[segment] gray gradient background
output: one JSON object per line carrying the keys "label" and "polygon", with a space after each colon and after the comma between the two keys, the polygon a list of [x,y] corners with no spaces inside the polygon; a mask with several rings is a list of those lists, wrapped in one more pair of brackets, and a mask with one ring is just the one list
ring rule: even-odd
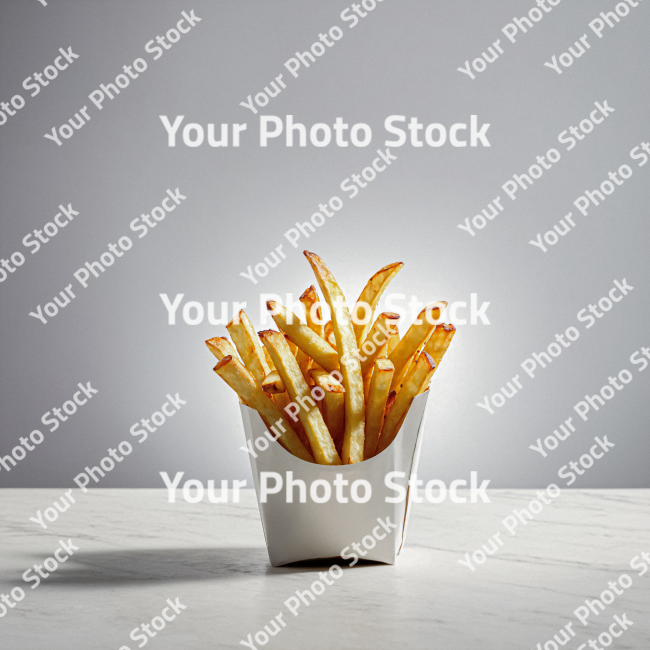
{"label": "gray gradient background", "polygon": [[[0,257],[21,249],[28,262],[0,286],[0,455],[37,427],[47,439],[9,473],[0,469],[0,486],[67,487],[86,464],[97,464],[109,448],[128,438],[136,451],[101,482],[104,487],[163,487],[158,471],[186,471],[184,479],[251,479],[236,396],[214,374],[204,339],[225,333],[224,326],[169,324],[159,293],[201,302],[246,301],[256,319],[260,292],[299,293],[315,280],[300,249],[314,250],[328,262],[351,301],[374,271],[393,260],[406,262],[391,289],[427,300],[488,300],[491,325],[462,326],[435,381],[420,469],[421,478],[464,479],[474,469],[494,487],[540,487],[556,481],[559,467],[586,452],[595,436],[607,435],[617,446],[573,485],[577,487],[648,487],[648,373],[638,374],[628,359],[637,348],[649,345],[648,197],[650,165],[640,169],[628,159],[631,148],[650,137],[648,94],[650,4],[643,2],[599,41],[590,31],[591,50],[560,76],[542,65],[588,31],[587,23],[615,1],[564,1],[515,44],[506,43],[500,28],[532,7],[533,2],[414,2],[387,0],[352,30],[338,18],[347,2],[90,2],[13,0],[0,3],[0,100],[22,93],[21,80],[51,63],[60,47],[71,47],[81,57],[0,129]],[[476,113],[489,127],[490,148],[393,148],[398,160],[305,243],[256,286],[238,274],[285,240],[282,233],[339,191],[340,181],[368,165],[384,141],[383,119],[393,113],[451,125]],[[285,71],[282,63],[336,23],[345,36],[268,105],[264,112],[305,122],[362,121],[373,126],[373,145],[364,149],[258,147],[256,117],[237,104]],[[558,146],[557,134],[587,116],[596,101],[605,100],[617,111],[560,161],[513,204],[499,188],[512,174],[526,171],[536,155]],[[634,175],[573,231],[545,255],[526,242],[566,214],[581,191],[595,187],[623,162],[633,165]],[[573,414],[572,405],[626,366],[635,380],[546,459],[527,448]],[[474,404],[495,391],[520,370],[519,363],[573,324],[582,337],[492,417]],[[159,115],[186,115],[186,122],[248,122],[241,149],[168,147]],[[78,287],[71,274],[126,233],[135,246],[87,290]],[[149,69],[100,112],[90,105],[87,95],[141,55]],[[130,425],[161,407],[167,392],[179,392],[188,405],[141,446],[129,434]],[[576,322],[576,312],[607,293],[614,279],[627,279],[636,289],[589,331]],[[33,257],[20,243],[24,235],[53,218],[60,203],[70,203],[81,215]],[[40,425],[41,414],[71,397],[78,382],[90,382],[100,393],[51,435]],[[188,199],[142,241],[129,228],[129,222],[161,202],[167,188],[179,187]],[[193,8],[202,21],[156,62],[143,51],[146,42],[177,24],[181,11]],[[508,209],[473,239],[456,227],[499,194]],[[455,70],[500,37],[506,53],[473,81]],[[42,136],[87,104],[93,119],[60,148]],[[46,325],[27,315],[72,282],[79,297]]]}

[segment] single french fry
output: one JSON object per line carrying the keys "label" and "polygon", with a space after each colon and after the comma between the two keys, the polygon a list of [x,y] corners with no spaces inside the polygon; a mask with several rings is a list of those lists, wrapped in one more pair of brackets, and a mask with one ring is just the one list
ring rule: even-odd
{"label": "single french fry", "polygon": [[[343,447],[343,464],[363,462],[364,442],[365,405],[359,352],[350,314],[343,293],[331,272],[320,257],[307,251],[303,251],[315,274],[325,302],[329,305],[332,317],[332,322],[345,392],[345,427]],[[329,370],[326,366],[315,359],[320,365]]]}
{"label": "single french fry", "polygon": [[275,394],[284,393],[286,389],[280,377],[279,373],[276,370],[269,373],[264,379],[262,383],[262,387],[265,393],[271,394]]}
{"label": "single french fry", "polygon": [[401,269],[404,265],[400,262],[387,265],[381,269],[371,277],[361,293],[352,313],[355,336],[359,348],[365,340],[372,325],[374,312],[382,294],[390,282]]}
{"label": "single french fry", "polygon": [[377,358],[388,358],[399,341],[400,339],[399,333],[397,324],[394,329],[389,339],[385,345],[381,349]]}
{"label": "single french fry", "polygon": [[305,309],[306,315],[305,321],[312,331],[324,338],[324,326],[322,323],[322,310],[319,297],[314,286],[312,284],[300,297],[300,301],[303,305]]}
{"label": "single french fry", "polygon": [[400,341],[400,336],[398,327],[396,326],[386,346],[386,357],[390,357],[394,349]]}
{"label": "single french fry", "polygon": [[429,381],[435,369],[435,363],[429,353],[423,352],[420,356],[411,373],[398,393],[392,406],[385,419],[380,435],[376,453],[380,453],[390,445],[396,437],[413,400],[418,394],[425,383]]}
{"label": "single french fry", "polygon": [[361,371],[364,383],[364,393],[367,397],[375,361],[378,357],[382,349],[387,343],[400,318],[398,314],[389,312],[384,312],[378,316],[366,339],[360,348],[361,366]]}
{"label": "single french fry", "polygon": [[315,385],[320,387],[324,392],[324,397],[320,402],[322,415],[326,425],[332,437],[336,448],[340,455],[342,450],[345,422],[345,401],[344,397],[345,389],[338,381],[325,371],[321,370],[311,370],[310,374],[314,381]]}
{"label": "single french fry", "polygon": [[336,350],[336,342],[334,334],[331,320],[325,324],[324,329],[325,338],[328,343]]}
{"label": "single french fry", "polygon": [[314,458],[300,441],[297,435],[291,427],[285,416],[284,412],[273,402],[241,362],[232,356],[226,356],[217,363],[214,370],[244,401],[248,405],[259,413],[268,429],[272,431],[287,450],[297,457],[309,462],[314,462]]}
{"label": "single french fry", "polygon": [[285,410],[292,402],[289,393],[285,391],[286,392],[279,393],[272,395],[273,401],[282,409],[286,416],[289,416],[289,423],[298,436],[300,440],[307,450],[313,455],[310,443],[303,426],[299,419],[294,420],[291,416],[293,409]]}
{"label": "single french fry", "polygon": [[217,359],[220,360],[227,356],[233,356],[233,358],[238,358],[237,352],[230,342],[226,337],[216,337],[205,341],[208,348]]}
{"label": "single french fry", "polygon": [[328,465],[340,465],[341,461],[321,414],[312,397],[309,389],[296,360],[291,353],[284,337],[281,333],[271,330],[260,331],[260,336],[269,352],[295,407],[299,409],[297,414],[304,427],[310,442],[317,463]]}
{"label": "single french fry", "polygon": [[[456,332],[456,327],[452,324],[446,324],[442,323],[437,325],[429,340],[423,350],[431,355],[434,360],[437,369],[441,361],[450,345],[453,338]],[[429,387],[430,379],[423,387],[420,392],[426,391]]]}
{"label": "single french fry", "polygon": [[297,355],[298,348],[295,343],[294,344],[286,333],[285,334],[285,339],[287,342],[294,357]]}
{"label": "single french fry", "polygon": [[268,352],[262,343],[262,349],[264,353],[267,365],[272,373],[274,371],[276,370],[271,358]]}
{"label": "single french fry", "polygon": [[[384,421],[390,410],[395,400],[397,395],[396,391],[390,391],[387,400],[386,405],[384,409]],[[375,454],[377,453],[376,451]]]}
{"label": "single french fry", "polygon": [[434,329],[442,311],[446,308],[447,302],[441,301],[430,304],[424,308],[415,321],[388,357],[395,367],[395,371],[392,382],[391,390],[395,390],[399,393],[403,378],[409,367],[409,361],[421,346],[425,344]]}
{"label": "single french fry", "polygon": [[[236,359],[238,359],[237,352],[229,340],[225,337],[216,337],[205,341],[208,348],[217,359],[220,360],[227,356],[231,356]],[[239,396],[238,396],[241,403],[245,404],[244,400]]]}
{"label": "single french fry", "polygon": [[439,323],[436,327],[432,335],[423,350],[431,355],[437,366],[441,361],[444,355],[449,347],[456,332],[456,327],[452,324]]}
{"label": "single french fry", "polygon": [[303,375],[309,386],[313,384],[313,383],[309,374],[310,369],[312,364],[312,360],[310,356],[302,350],[298,349],[296,356],[296,360]]}
{"label": "single french fry", "polygon": [[366,425],[364,449],[364,459],[368,459],[374,456],[384,419],[384,414],[394,370],[393,364],[387,359],[377,359],[374,365],[366,406]]}
{"label": "single french fry", "polygon": [[260,385],[264,379],[271,371],[267,364],[261,343],[250,321],[242,309],[237,316],[226,326],[244,364],[250,371]]}
{"label": "single french fry", "polygon": [[[323,337],[322,311],[319,298],[314,286],[312,284],[300,297],[300,301],[303,305],[305,309],[305,321],[309,328],[319,336]],[[314,384],[309,372],[313,365],[313,360],[304,351],[299,350],[295,356],[309,386]]]}
{"label": "single french fry", "polygon": [[306,354],[322,367],[330,372],[339,368],[339,360],[336,351],[322,338],[313,331],[294,314],[275,301],[267,301],[267,307],[279,329],[283,332]]}

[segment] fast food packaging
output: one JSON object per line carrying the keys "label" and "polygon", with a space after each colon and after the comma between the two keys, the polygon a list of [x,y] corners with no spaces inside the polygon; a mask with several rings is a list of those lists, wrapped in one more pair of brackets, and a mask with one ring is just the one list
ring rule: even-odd
{"label": "fast food packaging", "polygon": [[[306,462],[290,454],[278,443],[265,436],[266,428],[257,411],[240,404],[247,443],[252,444],[257,456],[249,455],[260,513],[271,564],[277,566],[299,561],[341,557],[344,550],[354,553],[351,546],[354,542],[367,554],[357,553],[361,558],[393,565],[405,542],[409,513],[408,480],[416,474],[425,423],[425,409],[429,390],[415,398],[398,435],[390,446],[377,456],[357,464],[328,466]],[[266,495],[266,503],[262,500],[261,487],[266,481],[267,492],[277,489],[280,480],[283,487],[276,493]],[[354,502],[352,494],[360,501],[368,495],[364,480],[371,488],[371,497],[364,503]],[[322,501],[328,492],[324,483],[329,484],[331,494],[327,502],[315,502],[311,495]],[[304,481],[306,502],[301,502],[300,481]],[[293,502],[288,502],[287,485],[291,481],[294,485],[290,491]],[[392,484],[400,486],[402,490],[387,486],[387,477]],[[266,449],[263,441],[254,442],[262,436],[268,443]],[[341,494],[342,499],[337,499],[337,489]],[[398,502],[386,502],[387,497]],[[336,487],[337,474],[340,487]]]}

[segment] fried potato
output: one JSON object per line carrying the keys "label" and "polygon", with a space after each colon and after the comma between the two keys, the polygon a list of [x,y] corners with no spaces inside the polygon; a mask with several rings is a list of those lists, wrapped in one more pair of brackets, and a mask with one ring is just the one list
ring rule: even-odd
{"label": "fried potato", "polygon": [[400,262],[386,265],[371,277],[361,293],[352,313],[354,317],[353,324],[356,340],[359,348],[365,340],[372,325],[374,312],[382,294],[390,282],[401,269],[404,265]]}
{"label": "fried potato", "polygon": [[388,342],[386,347],[387,357],[391,357],[390,356],[400,340],[400,336],[398,327],[396,326]]}
{"label": "fried potato", "polygon": [[368,459],[374,456],[381,430],[390,389],[394,368],[393,364],[387,359],[377,359],[374,365],[366,406],[366,425],[364,449],[364,459]]}
{"label": "fried potato", "polygon": [[271,372],[275,371],[276,370],[271,358],[268,352],[262,343],[262,349],[264,353],[266,361],[266,362]]}
{"label": "fried potato", "polygon": [[286,333],[285,334],[285,339],[287,342],[294,357],[297,355],[298,348],[295,343],[294,344]]}
{"label": "fried potato", "polygon": [[[304,252],[316,277],[323,296],[331,311],[333,328],[345,391],[345,427],[343,447],[343,463],[349,464],[363,461],[364,443],[365,408],[362,374],[358,348],[350,314],[343,293],[331,272],[320,257],[305,250]],[[329,369],[314,357],[317,362],[327,370]]]}
{"label": "fried potato", "polygon": [[331,320],[325,324],[324,329],[325,338],[328,343],[336,350],[336,342],[334,334]]}
{"label": "fried potato", "polygon": [[279,373],[276,370],[269,373],[264,379],[262,383],[262,387],[265,393],[271,394],[275,394],[284,393],[286,389],[280,377]]}
{"label": "fried potato", "polygon": [[447,302],[441,301],[430,304],[422,310],[418,317],[388,357],[395,367],[395,371],[392,382],[391,390],[395,390],[399,393],[403,378],[409,367],[409,362],[418,349],[425,344],[434,329],[442,311],[446,308]]}
{"label": "fried potato", "polygon": [[399,314],[388,312],[384,312],[378,316],[360,350],[361,366],[361,371],[364,383],[364,394],[367,397],[375,361],[388,341],[399,320]]}
{"label": "fried potato", "polygon": [[314,381],[315,385],[320,387],[324,392],[324,398],[320,402],[322,415],[326,425],[333,439],[337,451],[341,454],[344,436],[345,418],[345,400],[344,396],[345,390],[343,386],[327,372],[322,370],[311,370],[310,374]]}
{"label": "fried potato", "polygon": [[[236,351],[229,340],[225,337],[216,337],[205,341],[208,348],[217,359],[220,360],[227,356],[231,356],[238,360],[238,356]],[[238,396],[241,403],[245,404],[244,400],[239,396]]]}
{"label": "fried potato", "polygon": [[324,326],[322,323],[323,318],[322,314],[322,310],[319,297],[314,286],[312,285],[301,295],[299,300],[303,305],[305,309],[306,315],[305,319],[308,326],[318,335],[324,339]]}
{"label": "fried potato", "polygon": [[423,385],[429,381],[435,369],[435,363],[429,353],[423,352],[409,375],[402,388],[397,394],[395,400],[386,417],[380,435],[376,453],[378,454],[387,448],[396,437],[413,400],[419,393]]}
{"label": "fried potato", "polygon": [[270,395],[279,408],[283,410],[285,417],[289,417],[289,423],[291,427],[296,433],[298,437],[309,453],[313,455],[310,443],[303,426],[299,419],[294,421],[290,416],[290,411],[285,410],[288,405],[291,404],[291,398],[287,391]]}
{"label": "fried potato", "polygon": [[384,411],[384,421],[393,404],[395,400],[397,395],[396,391],[390,391],[387,400],[386,405]]}
{"label": "fried potato", "polygon": [[215,372],[243,399],[248,406],[257,410],[268,429],[273,431],[285,448],[295,456],[309,462],[314,462],[314,458],[300,441],[297,435],[291,427],[283,412],[268,396],[246,368],[235,358],[229,355],[221,359],[214,368]]}
{"label": "fried potato", "polygon": [[271,371],[266,362],[265,356],[259,338],[245,312],[242,309],[237,316],[226,326],[244,364],[250,371],[260,385],[264,379]]}
{"label": "fried potato", "polygon": [[267,306],[278,328],[288,336],[294,344],[323,368],[330,372],[339,368],[339,359],[337,354],[327,342],[313,331],[294,314],[275,301],[268,301]]}
{"label": "fried potato", "polygon": [[[437,368],[449,347],[456,332],[455,325],[442,323],[437,325],[433,333],[429,339],[424,349],[433,358]],[[428,389],[430,381],[423,386],[420,392],[424,392]]]}
{"label": "fried potato", "polygon": [[220,360],[227,356],[231,356],[234,358],[239,358],[234,348],[230,342],[226,337],[216,337],[205,341],[208,348],[217,359]]}
{"label": "fried potato", "polygon": [[260,336],[270,354],[280,376],[295,406],[299,408],[297,414],[304,427],[312,448],[317,463],[328,465],[340,465],[341,461],[322,416],[311,395],[309,387],[304,378],[296,360],[291,353],[284,337],[281,333],[271,330],[260,331]]}

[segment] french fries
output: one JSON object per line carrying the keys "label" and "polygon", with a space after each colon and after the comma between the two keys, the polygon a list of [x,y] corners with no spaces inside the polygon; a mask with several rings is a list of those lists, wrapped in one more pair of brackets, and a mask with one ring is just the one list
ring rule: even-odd
{"label": "french fries", "polygon": [[[359,352],[349,311],[342,291],[326,265],[316,254],[305,251],[304,253],[312,267],[325,300],[330,308],[332,319],[332,325],[336,341],[345,394],[345,429],[342,453],[344,465],[363,461],[365,414],[365,405]],[[325,369],[328,368],[320,363]]]}
{"label": "french fries", "polygon": [[[456,332],[456,328],[451,324],[446,324],[442,323],[437,325],[434,331],[424,349],[433,358],[437,368],[450,345],[453,338]],[[429,381],[423,387],[420,392],[426,391],[429,387]]]}
{"label": "french fries", "polygon": [[403,378],[409,367],[409,363],[418,349],[425,344],[434,329],[442,311],[446,308],[447,302],[442,301],[430,304],[423,309],[416,319],[388,357],[395,367],[395,371],[392,382],[391,390],[395,390],[399,393]]}
{"label": "french fries", "polygon": [[331,320],[325,324],[324,329],[325,338],[330,345],[336,350],[336,341],[334,335],[332,324]]}
{"label": "french fries", "polygon": [[314,456],[318,463],[328,465],[341,465],[341,460],[335,448],[333,441],[315,401],[313,400],[307,383],[282,333],[267,329],[259,334],[269,352],[280,376],[293,402],[300,406],[297,414],[309,439]]}
{"label": "french fries", "polygon": [[384,312],[378,316],[361,348],[361,371],[364,383],[364,395],[367,395],[375,362],[385,345],[387,344],[390,337],[399,320],[399,314],[388,312]]}
{"label": "french fries", "polygon": [[244,364],[260,384],[270,372],[260,341],[250,321],[242,309],[237,316],[226,326]]}
{"label": "french fries", "polygon": [[374,456],[384,419],[385,407],[387,402],[394,369],[393,364],[387,359],[377,359],[375,363],[369,390],[366,408],[366,431],[364,447],[364,459],[368,459]]}
{"label": "french fries", "polygon": [[267,307],[279,329],[286,334],[293,343],[310,357],[319,365],[326,370],[331,371],[339,368],[339,362],[337,353],[325,340],[314,332],[295,315],[274,301],[267,301]]}
{"label": "french fries", "polygon": [[275,394],[284,393],[286,389],[279,374],[277,370],[274,370],[267,375],[264,379],[262,383],[262,387],[264,391],[269,394]]}
{"label": "french fries", "polygon": [[228,339],[224,337],[216,337],[205,341],[208,348],[217,359],[220,360],[227,356],[232,356],[233,358],[237,358],[237,353]]}
{"label": "french fries", "polygon": [[306,323],[315,333],[321,337],[324,337],[324,326],[322,323],[322,310],[320,304],[320,300],[314,286],[312,284],[300,297],[300,301],[304,306],[306,314]]}
{"label": "french fries", "polygon": [[353,310],[354,320],[354,330],[357,343],[360,347],[365,340],[371,327],[374,311],[385,289],[391,281],[404,265],[400,262],[386,265],[371,277],[361,293]]}
{"label": "french fries", "polygon": [[236,359],[231,356],[226,356],[217,363],[214,370],[244,401],[249,406],[257,410],[268,429],[273,431],[280,441],[290,453],[308,462],[314,462],[314,458],[300,441],[297,435],[291,427],[282,410],[272,401],[255,380],[250,372]]}
{"label": "french fries", "polygon": [[387,344],[386,349],[386,356],[389,357],[399,342],[400,340],[399,328],[396,326]]}
{"label": "french fries", "polygon": [[380,435],[376,453],[378,454],[387,448],[393,441],[397,435],[408,410],[413,400],[417,396],[424,384],[429,381],[435,369],[435,363],[429,353],[423,352],[420,356],[412,371],[401,389],[397,394],[395,400],[386,417]]}
{"label": "french fries", "polygon": [[338,453],[342,454],[342,448],[344,435],[345,419],[345,404],[344,397],[345,389],[338,381],[325,371],[321,370],[312,370],[310,373],[315,385],[320,387],[324,392],[324,397],[320,403],[324,421],[331,435]]}
{"label": "french fries", "polygon": [[[279,331],[267,330],[257,333],[243,309],[226,327],[232,339],[215,337],[206,341],[207,347],[219,361],[214,370],[237,394],[242,403],[258,411],[262,420],[283,447],[303,461],[328,465],[352,464],[367,460],[384,451],[396,438],[415,397],[429,388],[432,377],[449,347],[456,330],[452,324],[436,323],[448,303],[441,301],[428,305],[400,339],[398,325],[399,315],[389,312],[380,313],[372,323],[375,310],[386,287],[403,266],[402,262],[387,265],[371,277],[353,308],[353,320],[341,289],[328,267],[318,255],[304,250],[332,319],[323,325],[323,308],[315,285],[310,286],[299,298],[306,312],[304,321],[275,300],[266,303]],[[353,322],[365,316],[364,323]]]}

